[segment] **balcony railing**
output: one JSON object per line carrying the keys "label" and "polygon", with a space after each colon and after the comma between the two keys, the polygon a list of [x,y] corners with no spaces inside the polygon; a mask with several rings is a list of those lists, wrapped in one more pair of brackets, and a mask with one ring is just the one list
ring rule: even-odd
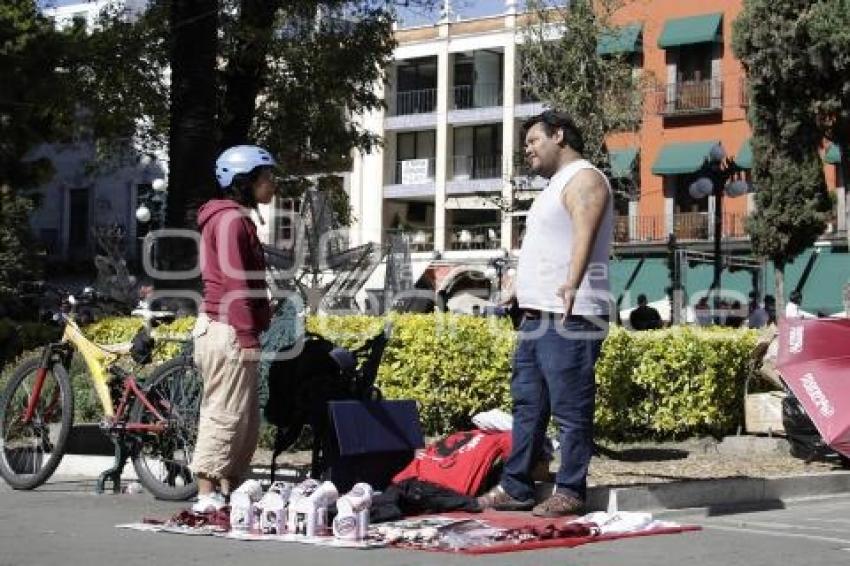
{"label": "balcony railing", "polygon": [[449,227],[448,234],[448,249],[453,250],[484,250],[499,249],[501,246],[501,239],[500,235],[501,227],[499,224],[486,224],[484,225],[461,225]]}
{"label": "balcony railing", "polygon": [[723,223],[723,233],[724,237],[743,238],[747,236],[745,225],[747,215],[738,213],[729,213],[724,214]]}
{"label": "balcony railing", "polygon": [[435,158],[415,158],[405,160],[397,161],[395,165],[392,184],[403,185],[412,185],[430,183],[434,182],[436,171],[436,162]]}
{"label": "balcony railing", "polygon": [[675,237],[679,240],[704,240],[709,238],[709,214],[706,212],[695,212],[693,213],[682,213],[674,214],[674,220],[673,224]]}
{"label": "balcony railing", "polygon": [[623,215],[615,217],[614,230],[614,242],[619,243],[654,242],[664,240],[664,224],[663,217],[659,216],[639,216],[631,217]]}
{"label": "balcony railing", "polygon": [[502,88],[501,84],[495,83],[484,83],[472,85],[459,85],[454,87],[453,92],[453,99],[454,109],[462,109],[492,107],[502,105]]}
{"label": "balcony railing", "polygon": [[396,93],[394,115],[408,115],[435,112],[437,103],[437,88],[428,88],[428,89],[401,91]]}
{"label": "balcony railing", "polygon": [[664,116],[681,116],[711,113],[722,111],[723,88],[722,79],[683,81],[660,86],[657,93],[658,113]]}
{"label": "balcony railing", "polygon": [[389,229],[385,231],[385,243],[389,244],[394,237],[402,237],[407,241],[411,252],[429,252],[434,250],[434,232],[433,228],[407,228],[405,229]]}
{"label": "balcony railing", "polygon": [[477,155],[475,156],[454,156],[453,163],[454,180],[473,179],[485,179],[500,178],[502,174],[502,155]]}

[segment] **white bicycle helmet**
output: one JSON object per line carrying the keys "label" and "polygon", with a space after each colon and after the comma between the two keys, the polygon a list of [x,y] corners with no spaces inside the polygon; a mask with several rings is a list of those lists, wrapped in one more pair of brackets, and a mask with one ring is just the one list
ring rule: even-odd
{"label": "white bicycle helmet", "polygon": [[265,166],[273,167],[277,165],[276,161],[266,149],[257,146],[242,145],[229,148],[220,154],[216,162],[216,176],[219,186],[224,189],[230,186],[235,175],[249,173],[258,167]]}

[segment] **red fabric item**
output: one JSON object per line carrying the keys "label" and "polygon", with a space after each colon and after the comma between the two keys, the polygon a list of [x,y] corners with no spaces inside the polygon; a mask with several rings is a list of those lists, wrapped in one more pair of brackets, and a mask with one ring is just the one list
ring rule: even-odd
{"label": "red fabric item", "polygon": [[198,224],[201,231],[200,259],[201,271],[204,287],[204,299],[201,310],[214,320],[234,326],[240,348],[260,348],[259,334],[268,328],[271,315],[265,280],[265,260],[254,222],[235,201],[227,199],[210,200],[199,209]]}
{"label": "red fabric item", "polygon": [[833,318],[805,319],[786,318],[779,323],[779,344],[777,360],[777,368],[786,384],[792,391],[803,407],[827,445],[843,455],[850,458],[850,381],[847,369],[850,365],[850,320]]}
{"label": "red fabric item", "polygon": [[483,521],[495,528],[518,530],[532,532],[536,531],[544,536],[554,537],[556,533],[562,535],[556,538],[544,538],[518,543],[513,541],[497,542],[490,546],[473,548],[457,551],[446,549],[426,549],[419,547],[402,547],[433,552],[474,555],[496,554],[554,548],[571,548],[593,543],[612,541],[621,539],[699,531],[702,527],[690,525],[683,525],[679,527],[657,529],[635,533],[619,535],[583,535],[588,527],[581,525],[566,525],[566,523],[579,517],[566,517],[558,519],[556,524],[552,519],[535,517],[528,513],[487,510],[481,514],[473,514],[457,512],[439,514],[442,516]]}
{"label": "red fabric item", "polygon": [[418,452],[415,458],[407,467],[394,477],[393,482],[398,483],[410,479],[416,479],[438,485],[462,494],[473,496],[477,494],[483,482],[497,460],[507,458],[511,449],[511,432],[491,432],[474,430],[466,432],[457,432],[429,446],[423,451]]}
{"label": "red fabric item", "polygon": [[476,555],[495,554],[554,548],[572,548],[587,544],[618,540],[622,539],[681,533],[702,530],[697,526],[684,526],[673,528],[662,528],[635,533],[616,535],[583,536],[567,538],[554,538],[538,540],[516,544],[509,542],[502,544],[495,544],[491,546],[473,548],[457,552],[461,554]]}

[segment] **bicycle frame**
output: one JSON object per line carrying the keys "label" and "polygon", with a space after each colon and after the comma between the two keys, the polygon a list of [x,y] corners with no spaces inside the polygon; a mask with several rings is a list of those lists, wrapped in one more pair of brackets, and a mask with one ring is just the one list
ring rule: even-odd
{"label": "bicycle frame", "polygon": [[[167,421],[150,401],[139,386],[134,377],[128,376],[124,378],[122,395],[117,407],[117,411],[113,409],[114,403],[109,386],[109,368],[120,356],[116,353],[110,351],[86,338],[71,316],[63,315],[65,324],[63,336],[59,343],[46,346],[44,358],[36,376],[36,380],[23,419],[26,424],[31,421],[45,381],[51,353],[60,348],[71,347],[75,349],[81,354],[88,369],[92,384],[100,400],[105,418],[114,426],[120,424],[121,431],[162,433],[167,427]],[[151,424],[122,422],[129,408],[133,397],[137,397],[154,416],[158,422]]]}
{"label": "bicycle frame", "polygon": [[108,371],[109,366],[119,358],[117,354],[110,352],[86,338],[74,320],[70,317],[66,317],[64,332],[60,344],[68,344],[72,346],[81,354],[89,372],[92,384],[99,398],[105,416],[111,418],[115,416],[113,408],[114,404],[108,385],[109,378]]}

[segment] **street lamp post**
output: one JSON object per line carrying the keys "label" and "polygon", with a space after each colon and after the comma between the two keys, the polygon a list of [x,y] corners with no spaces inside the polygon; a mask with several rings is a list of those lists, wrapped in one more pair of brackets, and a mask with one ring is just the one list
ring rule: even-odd
{"label": "street lamp post", "polygon": [[495,276],[497,283],[497,292],[498,300],[500,303],[503,284],[503,275],[510,263],[510,253],[506,250],[502,250],[502,254],[501,256],[490,259],[488,263],[488,270],[492,276]]}
{"label": "street lamp post", "polygon": [[742,178],[743,169],[736,164],[733,158],[728,157],[722,145],[718,143],[711,148],[708,158],[699,173],[699,177],[689,186],[689,192],[694,199],[707,198],[710,194],[715,197],[714,206],[713,229],[714,253],[714,274],[712,288],[718,298],[720,293],[723,265],[722,251],[723,201],[724,196],[735,197],[745,194],[750,190],[749,182]]}
{"label": "street lamp post", "polygon": [[[142,224],[149,225],[150,230],[156,230],[164,227],[165,217],[165,210],[167,195],[168,185],[166,180],[162,178],[157,178],[152,181],[151,186],[153,194],[148,196],[146,200],[139,205],[135,213],[136,219]],[[149,249],[152,254],[151,261],[153,266],[159,268],[157,254],[158,249],[157,242],[151,238],[151,234],[149,233],[142,238],[142,250],[144,254]]]}

